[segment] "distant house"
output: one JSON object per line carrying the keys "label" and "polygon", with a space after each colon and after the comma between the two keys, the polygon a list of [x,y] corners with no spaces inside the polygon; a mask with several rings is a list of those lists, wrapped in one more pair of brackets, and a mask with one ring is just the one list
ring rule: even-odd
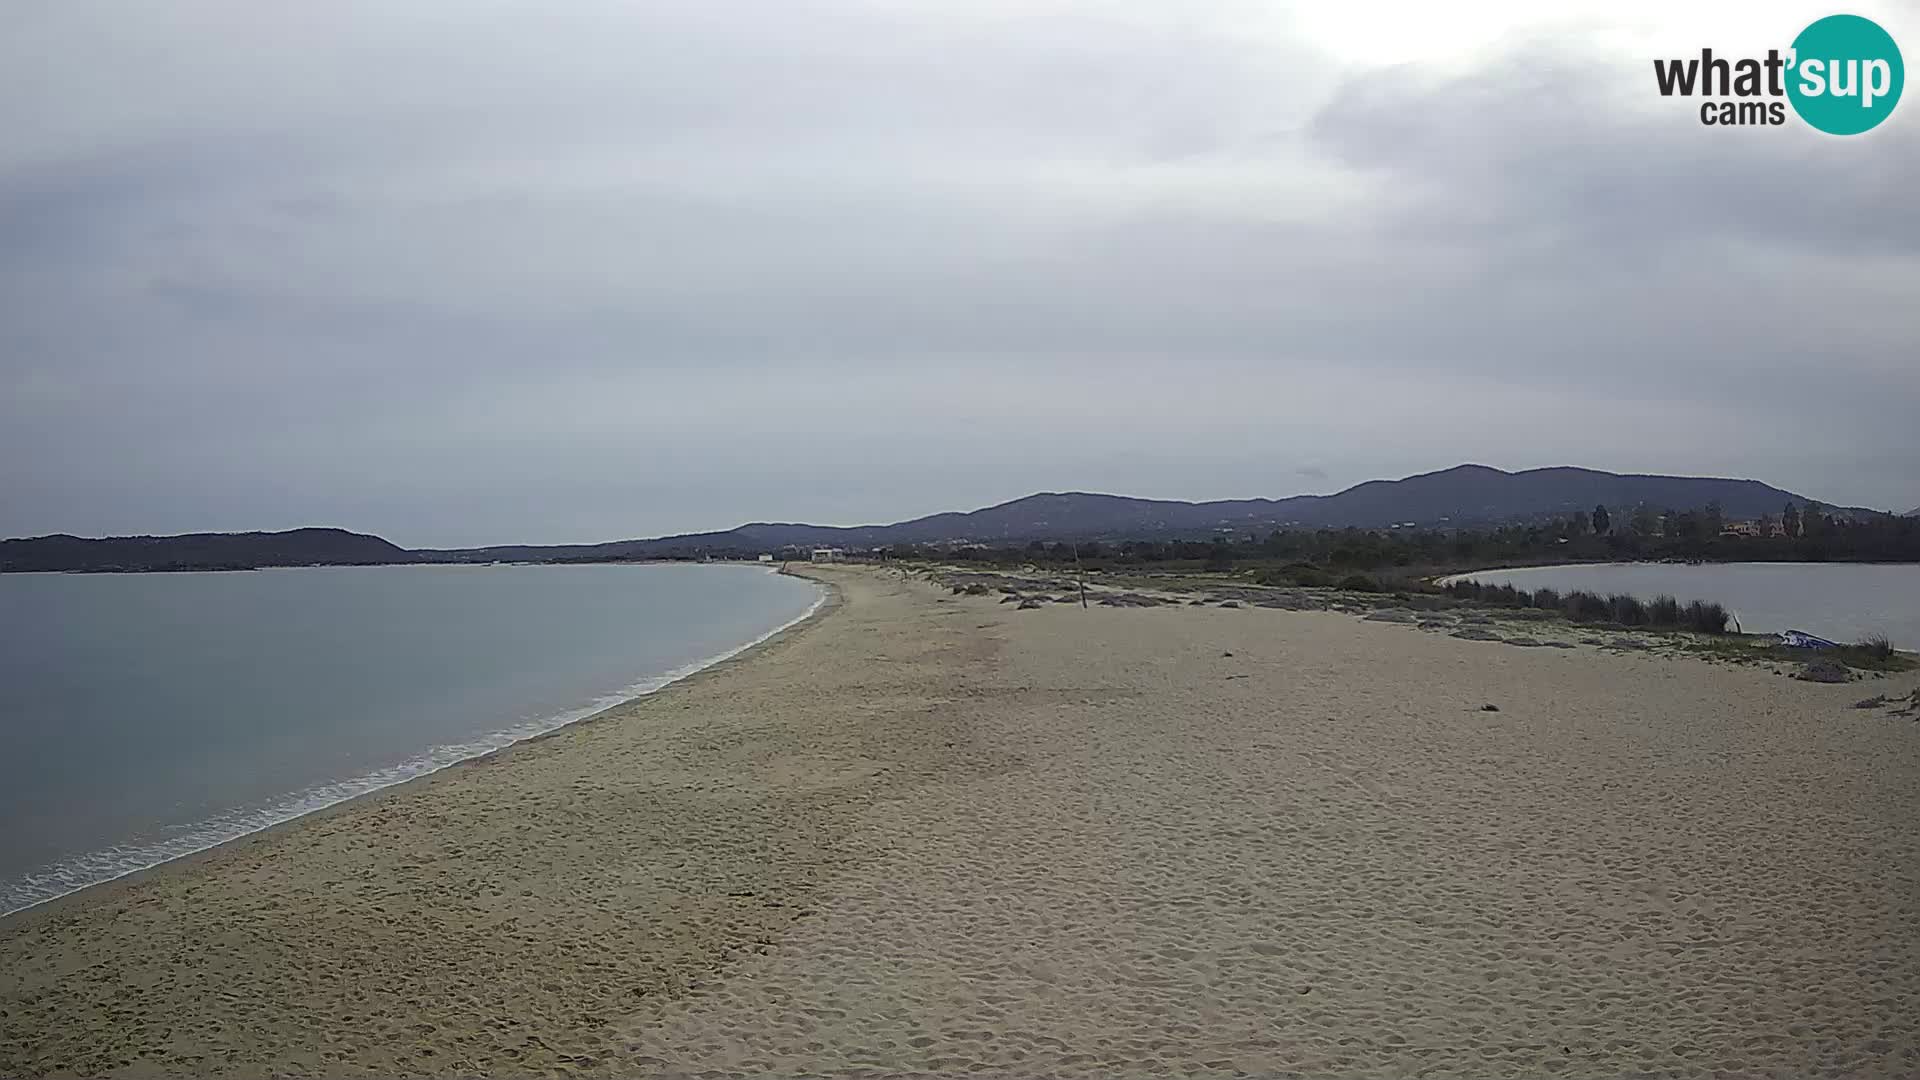
{"label": "distant house", "polygon": [[758,556],[757,561],[763,563],[770,563],[774,561],[773,554],[763,553]]}
{"label": "distant house", "polygon": [[810,561],[817,563],[828,563],[841,561],[844,555],[841,548],[814,548],[811,552]]}

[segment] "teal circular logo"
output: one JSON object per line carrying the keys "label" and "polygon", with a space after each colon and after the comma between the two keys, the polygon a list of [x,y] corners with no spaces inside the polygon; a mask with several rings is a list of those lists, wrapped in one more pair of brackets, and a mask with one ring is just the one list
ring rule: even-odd
{"label": "teal circular logo", "polygon": [[1904,86],[1904,68],[1900,51],[1890,35],[1874,21],[1855,15],[1834,15],[1820,19],[1804,29],[1793,42],[1794,58],[1787,92],[1792,105],[1801,118],[1816,129],[1834,135],[1855,135],[1872,129],[1892,114]]}

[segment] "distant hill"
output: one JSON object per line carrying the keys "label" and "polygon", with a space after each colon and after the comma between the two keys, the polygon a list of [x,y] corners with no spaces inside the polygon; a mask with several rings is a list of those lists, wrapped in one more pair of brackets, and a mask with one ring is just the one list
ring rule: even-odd
{"label": "distant hill", "polygon": [[1752,480],[1613,473],[1567,466],[1510,472],[1478,465],[1466,465],[1394,481],[1372,481],[1317,500],[1317,510],[1304,505],[1313,496],[1281,501],[1285,504],[1299,504],[1303,513],[1320,513],[1323,525],[1382,525],[1404,520],[1428,525],[1446,519],[1452,522],[1490,523],[1591,509],[1600,503],[1615,508],[1645,504],[1659,509],[1695,510],[1717,500],[1728,520],[1745,520],[1780,512],[1786,502],[1806,503],[1807,498]]}
{"label": "distant hill", "polygon": [[1464,527],[1587,513],[1598,503],[1619,510],[1643,504],[1660,509],[1695,510],[1717,500],[1729,521],[1779,513],[1787,502],[1806,504],[1806,498],[1753,480],[1621,474],[1565,466],[1512,472],[1476,465],[1464,465],[1398,480],[1370,481],[1327,496],[1188,502],[1084,493],[1040,493],[975,511],[942,513],[887,525],[840,527],[790,523],[754,523],[723,531],[585,545],[514,545],[464,549],[407,551],[378,537],[332,529],[303,529],[287,532],[86,539],[63,535],[0,541],[0,571],[209,569],[324,564],[354,565],[411,562],[584,561],[751,554],[817,546],[867,548],[900,544],[1005,543],[1066,539],[1172,539],[1295,528],[1384,527],[1397,524]]}
{"label": "distant hill", "polygon": [[1729,521],[1779,513],[1786,502],[1806,503],[1805,497],[1752,480],[1622,474],[1568,467],[1510,472],[1478,465],[1466,465],[1398,480],[1366,482],[1333,495],[1201,502],[1144,499],[1089,493],[1041,493],[967,513],[943,513],[887,525],[835,527],[790,523],[755,523],[724,531],[566,547],[501,547],[417,553],[423,557],[456,561],[639,558],[692,554],[732,554],[821,545],[852,547],[953,542],[1002,543],[1075,538],[1163,538],[1205,536],[1224,531],[1262,531],[1286,527],[1382,527],[1403,523],[1459,526],[1497,523],[1590,511],[1597,503],[1623,509],[1644,503],[1662,509],[1697,509],[1717,500]]}
{"label": "distant hill", "polygon": [[306,528],[280,532],[216,533],[86,539],[63,534],[21,539],[0,540],[0,572],[57,571],[132,571],[229,569],[307,565],[366,565],[417,561],[410,553],[378,537],[329,528]]}

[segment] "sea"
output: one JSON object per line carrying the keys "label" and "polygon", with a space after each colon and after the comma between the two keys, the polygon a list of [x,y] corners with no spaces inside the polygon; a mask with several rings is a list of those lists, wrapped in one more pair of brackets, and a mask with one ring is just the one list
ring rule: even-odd
{"label": "sea", "polygon": [[321,567],[214,573],[0,574],[0,913],[14,911],[197,851],[556,729],[725,659],[807,617],[823,600],[819,585],[760,567],[716,564]]}
{"label": "sea", "polygon": [[1625,594],[1645,600],[1668,594],[1684,602],[1695,600],[1720,602],[1734,613],[1742,630],[1754,634],[1796,629],[1845,644],[1882,634],[1903,650],[1920,650],[1920,564],[1800,563],[1692,564],[1618,563],[1533,567],[1480,572],[1459,576],[1489,584],[1510,584],[1519,589],[1586,590],[1604,595]]}

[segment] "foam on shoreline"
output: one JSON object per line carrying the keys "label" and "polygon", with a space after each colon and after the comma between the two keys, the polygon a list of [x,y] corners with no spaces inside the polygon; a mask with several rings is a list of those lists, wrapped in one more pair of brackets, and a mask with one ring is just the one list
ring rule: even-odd
{"label": "foam on shoreline", "polygon": [[799,615],[731,649],[640,680],[579,707],[515,724],[470,740],[435,746],[396,764],[284,796],[265,806],[237,808],[198,822],[163,827],[157,835],[69,857],[11,879],[0,880],[0,916],[9,915],[93,886],[186,857],[365,795],[380,791],[558,730],[665,687],[736,656],[813,617],[829,595],[824,587],[814,583],[818,596]]}

